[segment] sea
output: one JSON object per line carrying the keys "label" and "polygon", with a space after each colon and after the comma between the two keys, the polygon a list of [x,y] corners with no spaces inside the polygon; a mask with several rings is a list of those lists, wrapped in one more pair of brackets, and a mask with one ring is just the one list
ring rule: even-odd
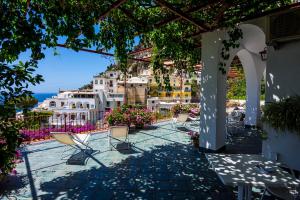
{"label": "sea", "polygon": [[42,103],[45,99],[50,98],[53,96],[57,95],[57,93],[34,93],[33,95],[38,101],[38,103]]}

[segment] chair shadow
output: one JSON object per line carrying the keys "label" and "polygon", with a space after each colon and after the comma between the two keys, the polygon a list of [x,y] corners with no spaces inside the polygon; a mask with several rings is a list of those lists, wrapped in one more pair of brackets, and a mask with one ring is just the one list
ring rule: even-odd
{"label": "chair shadow", "polygon": [[88,161],[91,157],[93,155],[100,151],[98,151],[90,149],[85,149],[87,150],[83,150],[76,153],[72,155],[67,159],[66,164],[69,165],[86,165]]}
{"label": "chair shadow", "polygon": [[114,149],[116,149],[119,153],[127,155],[129,154],[133,154],[140,153],[134,149],[129,143],[125,142],[120,142],[122,143],[118,143],[115,147]]}
{"label": "chair shadow", "polygon": [[181,126],[176,127],[177,129],[184,132],[188,132],[192,130],[190,129],[186,128],[188,127]]}

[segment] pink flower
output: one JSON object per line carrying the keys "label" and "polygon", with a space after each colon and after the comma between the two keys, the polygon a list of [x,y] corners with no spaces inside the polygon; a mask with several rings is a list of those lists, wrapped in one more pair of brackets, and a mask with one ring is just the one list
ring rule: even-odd
{"label": "pink flower", "polygon": [[17,175],[17,172],[14,168],[11,172],[12,175]]}
{"label": "pink flower", "polygon": [[6,140],[4,139],[0,139],[0,144],[6,144]]}

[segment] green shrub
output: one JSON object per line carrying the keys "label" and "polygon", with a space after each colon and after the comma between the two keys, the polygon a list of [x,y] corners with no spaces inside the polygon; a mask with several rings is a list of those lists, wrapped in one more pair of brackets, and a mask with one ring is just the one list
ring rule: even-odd
{"label": "green shrub", "polygon": [[264,110],[264,114],[262,118],[263,122],[267,123],[277,130],[285,131],[284,130],[294,131],[300,134],[300,97],[298,96],[294,96],[285,99],[278,102],[270,103],[266,104],[263,110]]}

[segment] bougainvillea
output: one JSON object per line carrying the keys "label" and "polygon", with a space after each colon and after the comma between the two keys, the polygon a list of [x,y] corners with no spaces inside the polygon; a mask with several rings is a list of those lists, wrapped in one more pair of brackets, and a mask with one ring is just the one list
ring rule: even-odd
{"label": "bougainvillea", "polygon": [[33,130],[24,129],[19,132],[21,132],[21,136],[24,142],[27,141],[39,140],[44,139],[49,139],[51,136],[50,132],[67,132],[71,134],[74,133],[79,133],[83,132],[92,131],[96,129],[97,128],[93,125],[89,124],[84,124],[86,125],[76,126],[68,125],[64,127],[50,127]]}
{"label": "bougainvillea", "polygon": [[124,105],[120,108],[114,109],[108,113],[106,115],[106,119],[108,122],[110,126],[121,125],[126,125],[131,126],[129,125],[134,125],[137,127],[144,127],[144,125],[151,124],[154,120],[154,115],[150,110],[143,108],[140,106],[132,106]]}

